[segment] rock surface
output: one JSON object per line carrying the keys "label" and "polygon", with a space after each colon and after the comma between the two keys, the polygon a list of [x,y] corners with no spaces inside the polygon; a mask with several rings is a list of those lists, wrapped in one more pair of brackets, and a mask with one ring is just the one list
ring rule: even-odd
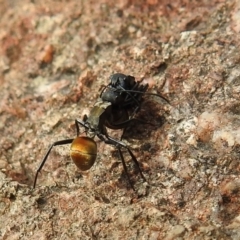
{"label": "rock surface", "polygon": [[[236,1],[169,1],[107,1],[101,0],[96,3],[85,1],[6,1],[0,0],[0,84],[1,88],[0,109],[0,238],[5,240],[22,239],[152,239],[240,239],[240,53],[240,2]],[[101,86],[108,84],[110,75],[117,72],[133,75],[138,80],[148,81],[151,87],[150,92],[160,93],[170,101],[171,105],[164,104],[156,98],[147,96],[138,117],[146,121],[152,120],[153,125],[136,124],[127,132],[125,142],[131,147],[139,162],[148,183],[143,183],[128,155],[124,152],[136,192],[130,188],[116,150],[96,139],[98,146],[98,159],[88,172],[80,172],[70,160],[68,146],[55,147],[39,176],[36,189],[32,189],[35,172],[49,145],[55,141],[76,136],[74,120],[88,113],[99,95]],[[111,136],[119,136],[119,131],[110,131]]]}

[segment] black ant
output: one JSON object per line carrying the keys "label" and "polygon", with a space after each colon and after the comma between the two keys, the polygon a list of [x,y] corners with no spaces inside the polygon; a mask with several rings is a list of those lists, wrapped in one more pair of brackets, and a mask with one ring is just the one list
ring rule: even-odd
{"label": "black ant", "polygon": [[141,84],[141,82],[136,82],[134,77],[129,75],[125,75],[120,73],[117,73],[110,76],[110,83],[106,86],[104,88],[100,95],[100,98],[104,101],[110,102],[116,107],[128,109],[133,106],[140,105],[142,100],[142,96],[146,91],[148,87],[148,84]]}
{"label": "black ant", "polygon": [[[105,85],[101,92],[100,97],[103,101],[112,102],[112,115],[115,116],[114,126],[117,128],[123,128],[125,132],[125,127],[127,127],[127,123],[134,121],[136,121],[153,125],[151,122],[147,122],[143,120],[139,119],[133,118],[136,113],[140,110],[143,100],[143,95],[149,95],[156,96],[162,99],[169,104],[168,100],[162,96],[158,94],[150,93],[146,93],[148,88],[148,84],[144,84],[139,81],[136,82],[134,77],[129,75],[125,75],[121,73],[116,73],[110,76],[110,82],[106,87]],[[121,121],[118,121],[118,117],[120,120],[121,115]],[[123,131],[122,138],[124,134]]]}
{"label": "black ant", "polygon": [[[83,120],[77,119],[76,118],[75,123],[78,137],[54,142],[49,148],[38,168],[35,177],[33,187],[35,188],[39,172],[40,172],[46,161],[53,147],[62,145],[71,144],[70,151],[70,157],[79,169],[83,171],[89,170],[93,165],[96,159],[97,153],[97,146],[94,137],[97,136],[100,140],[117,148],[126,175],[133,190],[135,190],[131,182],[123,155],[122,148],[127,150],[136,166],[143,180],[146,181],[138,162],[132,151],[125,143],[120,140],[115,139],[109,136],[106,128],[115,129],[125,129],[129,122],[133,120],[133,116],[140,108],[142,101],[142,96],[146,91],[149,85],[136,82],[134,77],[118,73],[117,73],[110,77],[111,83],[103,89],[100,95],[100,97],[94,105],[90,112],[89,116],[84,115]],[[79,125],[85,129],[86,136],[80,136],[80,130]],[[164,98],[156,94],[150,94],[152,95],[156,95],[164,99]],[[130,112],[132,116],[129,116]]]}

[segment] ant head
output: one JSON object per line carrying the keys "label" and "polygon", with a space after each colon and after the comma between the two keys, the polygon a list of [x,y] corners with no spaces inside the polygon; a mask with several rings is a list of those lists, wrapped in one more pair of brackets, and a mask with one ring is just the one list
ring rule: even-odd
{"label": "ant head", "polygon": [[101,99],[104,101],[110,102],[113,104],[118,104],[123,102],[126,97],[128,91],[132,89],[133,89],[136,84],[135,79],[134,77],[129,75],[125,75],[121,73],[116,73],[110,76],[110,82],[101,95]]}
{"label": "ant head", "polygon": [[121,90],[119,89],[129,90],[133,88],[136,83],[134,77],[129,75],[125,75],[121,73],[116,73],[110,76],[110,82],[109,87],[110,87]]}
{"label": "ant head", "polygon": [[82,136],[75,138],[72,143],[70,149],[70,154],[71,158],[78,168],[83,171],[89,170],[93,165],[96,159],[97,153],[97,147],[96,143],[92,138],[83,136]]}

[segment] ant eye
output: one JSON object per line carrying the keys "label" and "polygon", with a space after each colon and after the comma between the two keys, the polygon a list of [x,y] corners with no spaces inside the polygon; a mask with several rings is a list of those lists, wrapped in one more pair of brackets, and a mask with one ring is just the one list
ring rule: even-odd
{"label": "ant eye", "polygon": [[89,170],[93,165],[96,159],[97,153],[97,146],[95,142],[92,138],[86,137],[78,137],[73,140],[73,141],[70,148],[70,154],[71,158],[78,168],[83,171]]}

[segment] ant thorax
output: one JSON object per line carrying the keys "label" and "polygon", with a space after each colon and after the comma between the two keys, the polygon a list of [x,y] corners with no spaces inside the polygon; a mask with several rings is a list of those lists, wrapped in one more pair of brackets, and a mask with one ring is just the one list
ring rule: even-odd
{"label": "ant thorax", "polygon": [[102,100],[103,99],[99,98],[92,109],[91,110],[89,116],[86,121],[85,123],[89,128],[90,129],[86,132],[89,137],[97,135],[97,134],[102,132],[103,129],[101,128],[104,126],[104,122],[108,114],[111,110],[112,104],[109,102],[102,101]]}

